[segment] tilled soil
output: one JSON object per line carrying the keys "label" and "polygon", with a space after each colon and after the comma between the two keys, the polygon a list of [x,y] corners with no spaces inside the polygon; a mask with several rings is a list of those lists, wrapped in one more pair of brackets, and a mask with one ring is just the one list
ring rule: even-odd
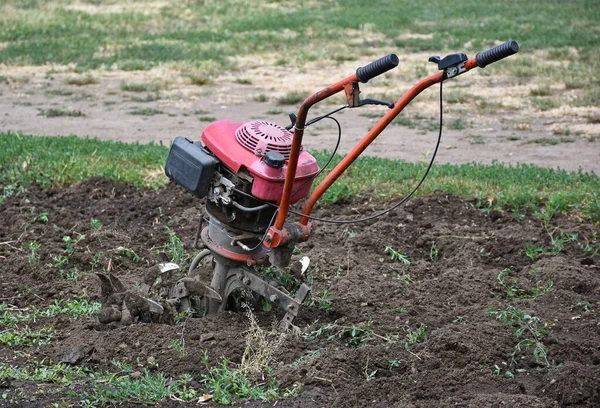
{"label": "tilled soil", "polygon": [[[276,406],[405,406],[409,407],[450,406],[600,406],[600,290],[599,255],[582,250],[597,247],[600,229],[573,214],[544,223],[533,217],[516,218],[511,212],[483,211],[478,202],[440,194],[411,200],[407,205],[375,221],[344,226],[314,222],[312,239],[298,246],[311,260],[308,278],[315,294],[327,290],[333,298],[330,312],[319,307],[319,302],[304,305],[295,321],[302,334],[286,334],[271,366],[284,387],[299,386],[299,396],[279,401]],[[0,207],[0,231],[1,301],[20,309],[33,305],[44,307],[58,300],[81,298],[98,301],[100,294],[98,280],[92,272],[108,267],[132,288],[149,267],[164,260],[170,229],[180,236],[191,255],[197,224],[204,213],[201,202],[172,184],[157,192],[142,191],[121,183],[98,178],[61,189],[37,190],[6,199]],[[2,361],[21,365],[34,360],[59,361],[100,370],[112,368],[111,360],[142,362],[154,359],[160,370],[173,377],[188,373],[196,379],[206,371],[200,359],[206,349],[213,365],[225,357],[238,364],[244,350],[249,321],[244,313],[229,312],[186,320],[186,326],[146,323],[106,330],[93,317],[74,319],[61,315],[32,322],[32,328],[51,327],[58,332],[50,345],[27,347],[0,346]],[[503,364],[520,340],[511,331],[516,328],[487,315],[488,309],[499,309],[509,304],[537,318],[551,331],[541,338],[551,367],[535,360],[531,349],[516,353],[518,364],[510,368],[515,377],[506,376]],[[78,402],[65,392],[41,393],[48,386],[25,381],[6,382],[1,394],[18,395],[19,405],[44,406],[63,400]],[[390,204],[363,197],[317,209],[315,216],[348,218],[369,214]],[[74,238],[86,234],[75,246],[64,273],[60,273],[52,258],[66,253],[65,235]],[[261,327],[268,331],[283,314],[274,308],[269,312],[255,310]],[[412,344],[407,343],[407,335],[425,325],[426,337]],[[185,359],[170,346],[184,331]],[[139,262],[117,253],[119,246],[131,249],[141,258]],[[40,255],[32,260],[25,244],[36,240]],[[385,247],[398,250],[410,264],[392,259]],[[532,260],[526,254],[526,246],[545,249]],[[75,281],[65,277],[76,268],[81,276]],[[41,212],[47,212],[48,223],[35,221]],[[91,218],[101,220],[102,229],[91,227]],[[503,370],[495,374],[495,364]],[[352,334],[351,327],[362,329]]]}

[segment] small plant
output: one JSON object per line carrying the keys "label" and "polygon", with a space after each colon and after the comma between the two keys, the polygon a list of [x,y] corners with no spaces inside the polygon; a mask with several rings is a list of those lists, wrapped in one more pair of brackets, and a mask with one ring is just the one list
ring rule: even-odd
{"label": "small plant", "polygon": [[165,228],[169,236],[169,242],[165,245],[166,249],[171,261],[183,267],[185,265],[189,262],[189,256],[186,252],[183,243],[180,238],[176,235],[174,231],[168,227]]}
{"label": "small plant", "polygon": [[168,347],[176,350],[179,354],[179,358],[182,359],[184,358],[186,354],[185,349],[185,343],[183,337],[180,338],[171,340],[171,345]]}
{"label": "small plant", "polygon": [[126,257],[134,261],[134,262],[139,263],[141,259],[136,253],[133,249],[124,247],[119,247],[115,249],[115,253]]}
{"label": "small plant", "polygon": [[65,255],[57,255],[59,256],[54,256],[52,259],[55,267],[62,273],[67,265],[69,264],[69,257]]}
{"label": "small plant", "polygon": [[0,343],[10,346],[28,346],[49,344],[54,336],[54,331],[48,328],[43,328],[38,331],[33,331],[28,326],[20,330],[7,330],[0,332]]}
{"label": "small plant", "polygon": [[81,86],[93,84],[97,84],[98,80],[90,74],[87,74],[83,76],[73,77],[67,78],[64,82],[69,85]]}
{"label": "small plant", "polygon": [[385,246],[385,252],[386,254],[390,254],[392,260],[397,260],[406,265],[410,265],[411,261],[404,255],[398,251],[389,246]]}
{"label": "small plant", "polygon": [[92,267],[92,271],[93,273],[94,269],[100,269],[101,267],[101,261],[104,256],[104,255],[103,251],[99,250],[94,256],[90,262],[90,264]]}
{"label": "small plant", "polygon": [[421,324],[418,328],[413,331],[409,331],[406,336],[404,341],[404,345],[405,349],[410,348],[413,344],[421,343],[427,340],[426,330],[428,326]]}
{"label": "small plant", "polygon": [[306,304],[309,306],[317,305],[320,310],[327,312],[331,312],[334,299],[333,294],[327,290],[322,290],[315,295],[311,295]]}
{"label": "small plant", "polygon": [[274,330],[270,331],[263,330],[258,324],[258,322],[251,309],[246,306],[246,312],[249,322],[249,327],[245,334],[245,340],[246,346],[243,353],[239,369],[247,378],[254,379],[261,379],[270,373],[270,366],[275,360],[275,356],[283,343],[284,337],[279,333]]}
{"label": "small plant", "polygon": [[36,216],[33,221],[34,222],[40,223],[47,224],[49,220],[48,217],[48,212],[42,212]]}
{"label": "small plant", "polygon": [[459,324],[464,323],[465,317],[466,316],[456,316],[456,318],[451,322],[454,324]]}
{"label": "small plant", "polygon": [[161,110],[152,108],[139,108],[133,110],[129,112],[129,114],[134,115],[148,116],[152,116],[162,114],[166,113],[165,112]]}
{"label": "small plant", "polygon": [[49,108],[51,109],[41,110],[40,115],[48,117],[48,118],[61,117],[67,116],[68,117],[84,117],[86,116],[82,111],[78,110],[68,110],[57,108]]}
{"label": "small plant", "polygon": [[90,223],[93,233],[92,231],[92,235],[96,235],[102,230],[103,226],[102,222],[99,219],[93,218],[90,219]]}
{"label": "small plant", "polygon": [[401,366],[401,361],[399,360],[391,359],[387,361],[389,362],[388,367],[389,371],[391,371],[393,370],[391,369],[398,368]]}
{"label": "small plant", "polygon": [[24,244],[30,251],[29,255],[27,256],[28,262],[30,266],[33,266],[34,262],[35,264],[39,258],[39,252],[40,244],[35,240],[28,243]]}
{"label": "small plant", "polygon": [[120,84],[120,89],[124,91],[131,92],[158,92],[160,89],[160,84],[156,82],[148,83],[128,83],[124,82]]}
{"label": "small plant", "polygon": [[309,94],[308,92],[300,91],[292,91],[276,99],[276,103],[279,105],[294,105],[302,102],[306,99]]}
{"label": "small plant", "polygon": [[525,250],[526,256],[530,258],[531,260],[535,260],[539,254],[545,253],[545,250],[543,246],[537,245],[532,245],[527,242],[525,244]]}
{"label": "small plant", "polygon": [[433,241],[430,250],[430,259],[432,262],[436,262],[438,260],[440,253],[440,249],[438,245],[434,242]]}
{"label": "small plant", "polygon": [[578,302],[573,306],[575,307],[582,308],[585,313],[589,313],[593,311],[593,305],[589,301],[585,300]]}
{"label": "small plant", "polygon": [[519,286],[520,280],[515,277],[511,279],[507,279],[508,275],[512,272],[510,268],[506,268],[497,275],[497,281],[505,291],[508,299],[534,299],[550,292],[554,285],[553,281],[548,281],[547,283],[543,283],[541,279],[537,280],[536,286],[527,290]]}
{"label": "small plant", "polygon": [[515,346],[512,352],[508,353],[510,360],[508,366],[509,369],[518,364],[517,358],[522,349],[532,350],[534,360],[548,368],[551,364],[548,359],[547,352],[547,348],[542,342],[543,338],[550,333],[550,324],[541,322],[539,318],[528,314],[510,305],[506,305],[503,309],[489,309],[486,316],[494,316],[497,320],[514,327],[512,331],[519,341]]}

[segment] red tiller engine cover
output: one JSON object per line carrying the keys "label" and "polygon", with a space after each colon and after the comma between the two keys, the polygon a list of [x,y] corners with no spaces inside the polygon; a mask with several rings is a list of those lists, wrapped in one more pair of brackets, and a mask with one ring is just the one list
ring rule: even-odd
{"label": "red tiller engine cover", "polygon": [[[253,121],[241,123],[236,123],[224,120],[212,123],[206,127],[201,138],[206,147],[225,165],[236,173],[245,168],[253,176],[252,195],[261,200],[280,202],[287,170],[293,135],[290,131],[278,125],[264,121]],[[308,195],[313,181],[307,181],[319,171],[318,163],[314,157],[305,151],[300,151],[293,191],[306,184],[292,196],[291,202],[294,203]],[[266,151],[274,151],[282,154],[286,160],[282,168],[275,168],[266,164],[263,159]]]}

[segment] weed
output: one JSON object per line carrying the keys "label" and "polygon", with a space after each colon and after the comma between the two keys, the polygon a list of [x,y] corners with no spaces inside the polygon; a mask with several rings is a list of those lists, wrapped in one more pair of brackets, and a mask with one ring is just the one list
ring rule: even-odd
{"label": "weed", "polygon": [[38,331],[33,331],[27,325],[24,329],[16,330],[5,330],[0,333],[0,343],[10,346],[28,346],[49,344],[54,336],[54,331],[48,328],[43,328]]}
{"label": "weed", "polygon": [[556,139],[558,138],[552,138],[545,137],[541,138],[538,138],[529,140],[524,143],[526,144],[530,144],[551,145],[557,145],[561,143],[567,143],[574,142],[574,139],[566,138]]}
{"label": "weed", "polygon": [[525,252],[526,256],[530,258],[531,260],[535,260],[539,254],[541,254],[545,253],[545,249],[543,246],[539,245],[533,245],[526,242],[525,245]]}
{"label": "weed", "polygon": [[131,83],[123,82],[120,84],[120,88],[122,91],[133,92],[158,92],[160,89],[160,84],[156,82],[146,83]]}
{"label": "weed", "polygon": [[186,252],[183,243],[179,237],[175,233],[170,227],[164,226],[167,232],[169,237],[169,242],[165,246],[166,251],[170,258],[170,261],[175,263],[179,265],[183,268],[189,262],[190,256]]}
{"label": "weed", "polygon": [[68,117],[84,117],[86,116],[82,111],[78,110],[68,110],[57,108],[49,108],[40,112],[40,115],[48,117],[48,118],[61,117],[67,116]]}
{"label": "weed", "polygon": [[90,262],[90,264],[92,267],[92,271],[93,273],[94,269],[100,269],[101,265],[101,260],[104,256],[104,255],[103,251],[99,250],[94,256]]}
{"label": "weed", "polygon": [[401,361],[399,360],[392,359],[388,360],[388,367],[389,371],[392,371],[393,368],[399,368],[401,365]]}
{"label": "weed", "polygon": [[540,280],[537,279],[536,286],[529,289],[529,290],[519,287],[519,278],[513,278],[509,281],[506,277],[512,272],[510,268],[506,268],[500,272],[497,276],[498,283],[502,286],[506,293],[506,295],[509,300],[518,299],[534,299],[538,297],[549,293],[555,284],[551,281],[544,283]]}
{"label": "weed", "polygon": [[240,84],[244,84],[248,85],[252,84],[252,80],[247,78],[237,78],[233,81],[236,83]]}
{"label": "weed", "polygon": [[535,88],[530,89],[529,95],[536,97],[543,96],[551,96],[553,93],[549,85],[542,85]]}
{"label": "weed", "polygon": [[306,305],[309,306],[317,305],[320,310],[327,312],[331,312],[334,299],[333,294],[327,290],[321,290],[316,294],[312,294],[308,300],[306,301]]}
{"label": "weed", "polygon": [[40,244],[35,240],[25,244],[23,245],[27,248],[29,248],[30,252],[28,256],[27,257],[29,265],[32,266],[36,263],[39,258],[39,252]]}
{"label": "weed", "polygon": [[311,93],[304,91],[292,91],[276,99],[276,103],[279,105],[294,105],[303,102]]}
{"label": "weed", "polygon": [[257,94],[259,95],[255,95],[251,98],[256,102],[260,102],[262,103],[267,102],[269,101],[269,97],[265,94]]}
{"label": "weed", "polygon": [[432,245],[431,245],[429,257],[432,262],[436,262],[438,260],[440,253],[440,249],[436,243],[432,241]]}
{"label": "weed", "polygon": [[368,366],[369,361],[368,357],[367,359],[364,371],[366,381],[368,382],[374,380],[378,370],[377,369],[373,370],[369,370]]}
{"label": "weed", "polygon": [[462,119],[460,118],[456,118],[458,119],[454,119],[446,126],[450,129],[457,130],[461,130],[466,128],[466,127]]}
{"label": "weed", "polygon": [[97,79],[93,76],[90,74],[86,74],[86,75],[75,77],[66,78],[65,83],[69,85],[81,86],[93,84],[97,84],[98,83],[98,79]]}
{"label": "weed", "polygon": [[171,340],[171,345],[168,347],[177,351],[179,355],[179,358],[182,359],[186,356],[185,349],[185,345],[183,337],[180,338]]}
{"label": "weed", "polygon": [[59,256],[55,256],[52,258],[54,265],[61,273],[62,274],[65,268],[69,263],[69,257],[65,255],[57,255]]}
{"label": "weed", "polygon": [[582,308],[585,313],[589,313],[593,311],[593,304],[588,301],[589,300],[585,300],[583,301],[578,302],[573,306],[575,307]]}
{"label": "weed", "polygon": [[158,92],[154,93],[150,93],[143,97],[141,97],[134,95],[129,98],[131,102],[145,103],[152,102],[156,101],[161,99],[161,98]]}
{"label": "weed", "polygon": [[189,77],[190,83],[193,85],[201,86],[213,83],[213,79],[210,75],[202,74],[190,74]]}
{"label": "weed", "polygon": [[372,322],[368,321],[358,326],[353,324],[352,326],[348,327],[340,327],[338,331],[328,337],[329,341],[336,339],[340,339],[345,340],[345,345],[348,347],[356,347],[367,343],[374,338],[372,326]]}
{"label": "weed", "polygon": [[152,108],[139,108],[133,110],[129,112],[129,114],[134,115],[148,116],[152,116],[162,114],[166,113],[165,112],[161,110]]}
{"label": "weed", "polygon": [[465,317],[466,316],[456,316],[456,318],[451,322],[454,324],[459,324],[464,323]]}
{"label": "weed", "polygon": [[33,222],[41,223],[46,224],[49,222],[48,216],[48,212],[42,212],[36,216],[33,220]]}
{"label": "weed", "polygon": [[126,257],[130,259],[136,263],[139,263],[141,259],[136,253],[133,249],[124,247],[119,247],[115,249],[115,253]]}
{"label": "weed", "polygon": [[386,254],[390,254],[392,260],[397,260],[401,262],[402,264],[409,265],[411,264],[411,261],[404,255],[398,251],[389,246],[386,246],[384,251]]}
{"label": "weed", "polygon": [[542,342],[543,338],[550,333],[550,324],[541,322],[539,318],[528,314],[510,305],[506,305],[503,309],[489,309],[486,316],[494,316],[497,320],[513,327],[512,331],[519,341],[515,346],[512,352],[507,353],[510,358],[508,369],[518,364],[517,358],[522,349],[531,350],[535,361],[547,367],[551,365],[547,355],[548,349]]}
{"label": "weed", "polygon": [[485,144],[484,138],[480,135],[468,135],[467,138],[470,144],[475,145],[481,144]]}
{"label": "weed", "polygon": [[212,395],[212,401],[218,404],[231,404],[235,399],[241,401],[253,400],[270,401],[279,399],[285,397],[295,395],[295,389],[289,389],[281,393],[280,388],[280,384],[275,377],[272,376],[270,370],[267,371],[268,378],[259,385],[253,385],[241,371],[231,367],[230,363],[227,359],[223,359],[219,367],[210,367],[208,363],[208,353],[205,349],[202,359],[202,363],[209,373],[202,375],[200,382],[207,387],[206,392]]}
{"label": "weed", "polygon": [[201,116],[197,118],[202,122],[213,122],[217,120],[217,118],[213,116]]}
{"label": "weed", "polygon": [[247,378],[256,379],[261,379],[265,377],[265,374],[269,374],[270,366],[275,360],[275,356],[282,345],[284,340],[283,336],[275,331],[267,332],[260,327],[251,309],[246,306],[246,312],[249,322],[249,327],[244,336],[246,345],[242,357],[239,369]]}
{"label": "weed", "polygon": [[405,349],[411,348],[410,347],[415,344],[421,343],[427,340],[426,330],[428,326],[421,324],[417,329],[408,332],[403,342]]}
{"label": "weed", "polygon": [[94,218],[91,218],[90,221],[90,225],[92,229],[92,235],[97,235],[102,230],[103,226],[102,222],[98,219]]}

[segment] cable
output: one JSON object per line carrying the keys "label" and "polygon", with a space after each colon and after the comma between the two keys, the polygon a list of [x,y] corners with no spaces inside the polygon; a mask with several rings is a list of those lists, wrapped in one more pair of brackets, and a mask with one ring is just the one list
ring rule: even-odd
{"label": "cable", "polygon": [[334,220],[321,218],[312,216],[304,215],[295,211],[289,210],[289,212],[312,220],[329,223],[340,224],[350,224],[368,221],[379,217],[395,209],[412,197],[412,196],[422,184],[426,178],[433,164],[440,145],[442,135],[443,123],[443,109],[442,86],[444,78],[443,75],[440,84],[440,122],[438,138],[434,152],[425,173],[419,182],[409,194],[391,207],[385,210],[370,216],[358,219],[350,220]]}
{"label": "cable", "polygon": [[[329,223],[340,224],[350,224],[368,221],[379,217],[395,209],[410,199],[422,184],[428,175],[435,160],[441,141],[443,126],[443,98],[442,85],[444,80],[443,76],[440,82],[440,122],[438,138],[434,152],[427,168],[423,176],[419,182],[408,195],[389,208],[370,216],[358,219],[348,220],[338,220],[326,219],[313,216],[305,215],[299,212],[289,209],[288,212],[301,217],[305,217],[312,220]],[[234,191],[252,198],[263,203],[268,204],[275,208],[279,209],[279,205],[258,199],[255,197],[238,189],[234,188]],[[267,230],[267,232],[272,223],[272,219]]]}
{"label": "cable", "polygon": [[[341,126],[338,120],[332,117],[325,116],[320,119],[325,118],[330,119],[337,123],[338,131],[338,137],[336,145],[331,155],[325,165],[316,173],[307,180],[299,187],[294,191],[293,190],[292,196],[294,196],[297,192],[301,190],[310,182],[317,178],[331,162],[335,156],[339,147],[341,140],[341,135],[342,133]],[[336,111],[332,112],[333,113]]]}

